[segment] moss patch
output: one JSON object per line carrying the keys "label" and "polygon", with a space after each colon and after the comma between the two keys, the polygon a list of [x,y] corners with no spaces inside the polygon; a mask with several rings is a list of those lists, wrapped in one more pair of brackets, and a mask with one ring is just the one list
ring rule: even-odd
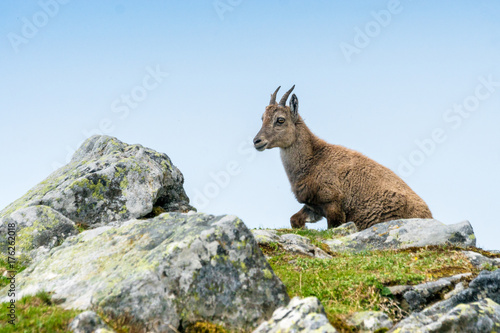
{"label": "moss patch", "polygon": [[195,324],[186,328],[185,332],[188,333],[227,333],[230,332],[226,330],[222,327],[218,325],[210,323],[204,322],[199,322]]}
{"label": "moss patch", "polygon": [[[325,308],[329,320],[340,332],[351,332],[350,328],[344,323],[347,316],[355,312],[364,311],[384,311],[390,316],[392,320],[399,321],[405,314],[391,297],[388,286],[399,285],[413,285],[436,280],[439,278],[472,271],[474,277],[480,272],[471,266],[467,258],[460,252],[464,249],[458,249],[451,247],[438,247],[414,248],[402,250],[391,250],[355,253],[334,253],[332,259],[317,259],[301,256],[288,254],[281,250],[267,246],[261,249],[270,256],[268,260],[277,276],[281,279],[286,286],[290,297],[298,296],[303,297],[315,296],[319,299]],[[308,237],[314,237],[314,232],[299,230],[298,234]]]}

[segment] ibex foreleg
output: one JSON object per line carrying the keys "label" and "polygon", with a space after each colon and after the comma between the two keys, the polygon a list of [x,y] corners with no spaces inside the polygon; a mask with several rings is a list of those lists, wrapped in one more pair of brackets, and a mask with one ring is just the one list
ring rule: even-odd
{"label": "ibex foreleg", "polygon": [[311,207],[307,205],[304,205],[302,209],[291,217],[290,220],[292,228],[302,228],[304,227],[306,222],[309,223],[313,223],[318,221],[322,219],[323,217],[322,215],[318,213]]}

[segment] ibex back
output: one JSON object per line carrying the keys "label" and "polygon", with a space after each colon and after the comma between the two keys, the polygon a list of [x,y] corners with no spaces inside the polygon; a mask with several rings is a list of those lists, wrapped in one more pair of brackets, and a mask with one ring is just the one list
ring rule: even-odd
{"label": "ibex back", "polygon": [[293,191],[298,201],[304,204],[303,208],[291,217],[291,226],[295,228],[303,228],[306,222],[316,222],[325,216],[330,229],[348,221],[353,221],[361,231],[377,223],[401,218],[432,218],[432,214],[424,201],[399,177],[392,171],[360,153],[344,147],[330,144],[316,137],[305,124],[298,112],[298,99],[294,93],[287,107],[286,100],[294,87],[284,94],[279,103],[276,102],[276,95],[280,87],[271,95],[271,100],[262,117],[262,127],[254,139],[254,146],[259,151],[279,147],[282,161]]}

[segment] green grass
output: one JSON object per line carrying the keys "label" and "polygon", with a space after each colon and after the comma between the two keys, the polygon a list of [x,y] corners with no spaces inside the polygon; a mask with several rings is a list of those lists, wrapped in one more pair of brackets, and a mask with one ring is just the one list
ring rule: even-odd
{"label": "green grass", "polygon": [[325,308],[328,318],[333,325],[344,331],[343,322],[348,315],[360,311],[385,311],[392,319],[399,320],[405,314],[391,297],[387,286],[409,284],[417,284],[437,279],[446,276],[468,272],[477,273],[463,254],[457,249],[442,247],[431,247],[394,251],[395,250],[355,253],[334,254],[333,259],[316,259],[283,253],[281,249],[275,250],[268,248],[262,250],[269,256],[268,260],[277,276],[283,281],[287,288],[290,297],[298,296],[303,297],[315,296],[319,299]]}
{"label": "green grass", "polygon": [[[65,310],[53,304],[50,299],[50,295],[45,292],[41,292],[33,296],[27,296],[16,302],[16,324],[12,325],[2,319],[0,323],[0,333],[8,333],[12,332],[21,333],[30,333],[34,332],[45,333],[50,333],[69,332],[68,327],[70,321],[82,311],[76,310]],[[8,303],[2,303],[0,308],[5,309]],[[5,316],[5,312],[2,310],[2,316]]]}

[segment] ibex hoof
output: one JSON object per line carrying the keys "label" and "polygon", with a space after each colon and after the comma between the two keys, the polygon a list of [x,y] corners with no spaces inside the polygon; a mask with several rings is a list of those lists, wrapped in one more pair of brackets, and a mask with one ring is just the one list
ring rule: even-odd
{"label": "ibex hoof", "polygon": [[305,224],[305,220],[301,217],[295,216],[298,214],[295,214],[290,218],[290,222],[293,229],[294,228],[299,229],[304,228]]}

